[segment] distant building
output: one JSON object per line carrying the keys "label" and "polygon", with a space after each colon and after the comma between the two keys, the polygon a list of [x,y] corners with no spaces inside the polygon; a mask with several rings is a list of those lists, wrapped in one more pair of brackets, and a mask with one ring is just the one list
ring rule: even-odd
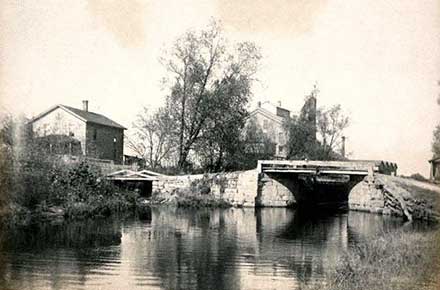
{"label": "distant building", "polygon": [[[246,127],[253,123],[267,136],[273,145],[273,153],[275,159],[286,159],[288,154],[288,147],[289,133],[285,126],[286,121],[294,117],[288,109],[282,107],[280,101],[277,106],[269,102],[263,102],[265,103],[258,102],[258,106],[255,110],[251,112],[246,122]],[[315,85],[315,87],[311,94],[305,98],[305,102],[300,111],[300,118],[311,124],[311,130],[310,134],[311,142],[316,142],[316,96],[318,91]]]}
{"label": "distant building", "polygon": [[436,182],[440,182],[440,157],[437,157],[430,160],[429,161],[430,165],[431,163],[430,179],[431,181]]}
{"label": "distant building", "polygon": [[290,111],[286,109],[281,107],[281,104],[275,105],[269,102],[265,102],[263,103],[259,102],[258,106],[255,110],[251,112],[248,119],[246,123],[248,125],[252,122],[267,136],[273,145],[273,149],[274,157],[278,159],[285,159],[287,156],[287,149],[286,145],[288,140],[288,133],[284,126],[285,121],[290,118]]}
{"label": "distant building", "polygon": [[83,101],[83,110],[63,105],[56,105],[47,110],[30,120],[29,124],[31,125],[33,137],[38,138],[39,142],[46,146],[48,151],[52,153],[60,154],[81,155],[99,159],[110,160],[117,164],[122,164],[123,160],[123,153],[124,131],[126,128],[103,115],[88,111],[88,101]]}

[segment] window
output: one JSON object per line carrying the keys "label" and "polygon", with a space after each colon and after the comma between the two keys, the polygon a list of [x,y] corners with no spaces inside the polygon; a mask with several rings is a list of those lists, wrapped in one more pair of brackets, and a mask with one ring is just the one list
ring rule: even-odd
{"label": "window", "polygon": [[284,134],[281,132],[279,132],[278,136],[278,140],[280,144],[284,144],[285,142]]}
{"label": "window", "polygon": [[281,154],[284,152],[284,146],[280,146],[278,147],[279,151],[278,149],[280,155]]}
{"label": "window", "polygon": [[93,140],[96,141],[97,137],[97,130],[95,127],[93,130]]}
{"label": "window", "polygon": [[265,130],[269,129],[269,124],[267,119],[266,119],[264,120],[263,121],[263,129]]}

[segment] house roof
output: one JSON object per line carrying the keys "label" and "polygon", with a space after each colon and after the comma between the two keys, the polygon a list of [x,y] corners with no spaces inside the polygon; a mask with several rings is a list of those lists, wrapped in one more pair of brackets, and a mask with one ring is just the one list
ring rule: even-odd
{"label": "house roof", "polygon": [[138,172],[130,170],[121,170],[108,174],[106,178],[109,180],[133,181],[151,181],[158,180],[158,176],[161,176],[161,174],[154,172],[146,170],[138,171]]}
{"label": "house roof", "polygon": [[283,124],[284,119],[282,117],[278,116],[267,110],[263,108],[259,107],[260,108],[257,108],[249,114],[249,117],[253,116],[259,113],[276,122],[280,124]]}
{"label": "house roof", "polygon": [[59,104],[54,106],[40,114],[30,120],[30,123],[34,122],[39,119],[45,116],[56,109],[59,108],[71,114],[84,122],[88,122],[102,125],[112,127],[123,129],[127,129],[125,127],[110,119],[103,115],[96,113],[82,110],[68,106]]}

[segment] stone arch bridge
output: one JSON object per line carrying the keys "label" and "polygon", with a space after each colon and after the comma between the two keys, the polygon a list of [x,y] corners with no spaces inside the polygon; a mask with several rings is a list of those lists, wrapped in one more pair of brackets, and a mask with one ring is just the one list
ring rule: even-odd
{"label": "stone arch bridge", "polygon": [[137,172],[126,170],[118,171],[107,175],[107,179],[120,186],[139,190],[141,196],[148,198],[154,195],[162,195],[163,199],[167,200],[178,192],[192,192],[196,195],[198,189],[203,188],[203,192],[208,193],[218,198],[225,200],[233,205],[250,207],[257,206],[283,207],[295,204],[312,204],[343,203],[348,201],[348,196],[352,188],[367,176],[373,177],[374,172],[391,175],[395,175],[397,170],[397,164],[383,161],[317,161],[295,160],[288,161],[266,160],[260,160],[256,170],[190,175],[168,176],[145,170]]}
{"label": "stone arch bridge", "polygon": [[371,160],[341,161],[318,161],[296,160],[285,161],[267,160],[260,160],[257,167],[258,177],[258,181],[257,194],[255,200],[255,206],[288,206],[292,204],[320,204],[343,203],[348,201],[348,196],[352,188],[367,176],[373,177],[373,173],[378,173],[392,175],[396,175],[397,171],[397,165],[391,162]]}

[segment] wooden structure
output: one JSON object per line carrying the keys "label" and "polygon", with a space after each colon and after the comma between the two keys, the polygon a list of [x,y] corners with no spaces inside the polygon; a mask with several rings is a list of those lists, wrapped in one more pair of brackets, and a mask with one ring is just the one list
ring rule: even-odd
{"label": "wooden structure", "polygon": [[152,185],[153,181],[156,181],[161,174],[152,171],[146,170],[137,171],[127,170],[121,170],[108,174],[106,177],[107,180],[113,181],[116,185],[126,189],[135,190],[139,190],[140,196],[145,197],[150,197],[152,192]]}
{"label": "wooden structure", "polygon": [[259,160],[257,169],[259,173],[286,173],[301,174],[326,175],[371,175],[375,172],[390,175],[397,175],[397,164],[391,162],[376,160],[362,160],[340,161],[319,161],[297,160],[275,161],[277,160]]}

